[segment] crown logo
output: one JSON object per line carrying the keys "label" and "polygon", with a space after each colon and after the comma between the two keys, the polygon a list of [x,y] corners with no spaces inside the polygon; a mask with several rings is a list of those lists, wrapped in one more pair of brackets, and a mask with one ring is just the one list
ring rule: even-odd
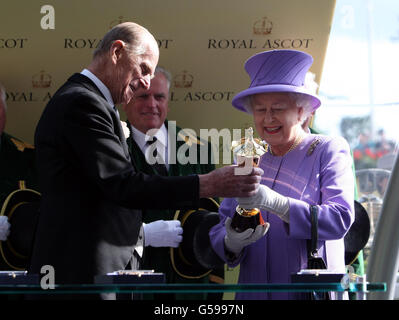
{"label": "crown logo", "polygon": [[109,25],[109,29],[111,29],[115,26],[121,23],[129,21],[130,20],[128,20],[122,16],[120,16],[115,20],[111,21]]}
{"label": "crown logo", "polygon": [[41,73],[36,74],[33,76],[32,77],[32,84],[33,88],[46,88],[50,87],[52,78],[50,75],[45,73],[43,70],[39,72]]}
{"label": "crown logo", "polygon": [[192,75],[188,74],[188,72],[187,71],[183,71],[182,73],[175,76],[174,79],[174,86],[177,88],[188,88],[192,87],[193,79],[194,79]]}
{"label": "crown logo", "polygon": [[273,26],[273,24],[267,17],[263,17],[263,18],[255,22],[253,26],[253,33],[256,35],[267,35],[271,33]]}

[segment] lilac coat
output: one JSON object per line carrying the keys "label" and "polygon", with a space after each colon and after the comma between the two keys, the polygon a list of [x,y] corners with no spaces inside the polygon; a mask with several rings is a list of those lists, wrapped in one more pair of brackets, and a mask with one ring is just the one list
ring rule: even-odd
{"label": "lilac coat", "polygon": [[[235,261],[228,261],[224,247],[224,238],[226,233],[224,225],[225,219],[233,216],[237,203],[235,199],[229,198],[224,199],[219,210],[221,221],[210,230],[210,237],[212,245],[217,254],[232,267],[240,265],[240,271],[238,283],[290,283],[290,274],[307,268],[307,239],[311,238],[309,205],[318,205],[319,213],[319,254],[323,256],[329,269],[339,272],[345,272],[344,251],[344,243],[343,238],[354,219],[354,179],[351,166],[352,162],[349,146],[343,138],[309,134],[296,149],[281,157],[267,153],[261,157],[260,166],[264,171],[262,183],[279,193],[289,197],[289,208],[290,224],[285,223],[277,216],[267,211],[262,211],[263,220],[270,222],[270,228],[266,236],[245,248],[239,258]],[[304,294],[298,293],[288,293],[236,292],[236,299],[298,299],[305,298]],[[320,140],[311,153],[312,144],[316,139]]]}

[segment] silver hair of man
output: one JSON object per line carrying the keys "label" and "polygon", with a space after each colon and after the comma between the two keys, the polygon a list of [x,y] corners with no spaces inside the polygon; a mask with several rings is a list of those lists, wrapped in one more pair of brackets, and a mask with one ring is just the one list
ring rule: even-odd
{"label": "silver hair of man", "polygon": [[0,98],[3,103],[6,109],[7,106],[6,103],[6,91],[4,86],[0,83]]}
{"label": "silver hair of man", "polygon": [[161,74],[166,78],[167,82],[168,92],[169,90],[171,85],[172,77],[171,73],[167,70],[164,68],[160,66],[157,66],[154,73],[155,75],[159,73],[160,74]]}
{"label": "silver hair of man", "polygon": [[153,38],[152,34],[145,28],[135,23],[131,22],[125,22],[115,26],[109,31],[105,35],[101,41],[98,47],[94,50],[93,54],[93,58],[99,57],[108,52],[115,40],[121,40],[127,44],[127,48],[131,54],[140,55],[144,54],[146,51],[145,43],[142,40],[144,36],[150,36]]}

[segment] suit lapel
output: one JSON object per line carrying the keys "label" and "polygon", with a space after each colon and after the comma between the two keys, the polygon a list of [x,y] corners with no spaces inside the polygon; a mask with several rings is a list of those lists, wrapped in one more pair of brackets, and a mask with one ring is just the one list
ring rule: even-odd
{"label": "suit lapel", "polygon": [[124,150],[125,154],[129,160],[130,162],[130,157],[128,147],[126,140],[126,137],[123,130],[119,116],[117,115],[115,111],[114,110],[111,114],[112,118],[114,122],[114,129],[116,136],[117,134]]}
{"label": "suit lapel", "polygon": [[130,157],[127,144],[126,143],[126,138],[123,130],[121,125],[119,116],[113,108],[115,106],[111,106],[94,82],[84,75],[78,73],[74,73],[68,80],[68,81],[77,83],[83,86],[88,90],[92,92],[101,97],[104,101],[104,105],[106,105],[109,112],[112,118],[114,127],[114,132],[118,137],[120,141],[125,154],[130,161]]}

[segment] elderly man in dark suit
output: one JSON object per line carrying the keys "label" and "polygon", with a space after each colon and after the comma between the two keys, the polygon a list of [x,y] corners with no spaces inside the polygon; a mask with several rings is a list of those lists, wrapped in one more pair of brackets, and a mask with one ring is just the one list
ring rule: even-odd
{"label": "elderly man in dark suit", "polygon": [[118,270],[137,267],[138,256],[142,253],[142,227],[141,209],[184,208],[196,208],[201,197],[243,197],[255,194],[259,186],[261,170],[254,168],[251,175],[244,176],[234,175],[235,166],[227,166],[203,175],[195,175],[180,177],[149,176],[137,171],[132,165],[118,113],[114,105],[127,104],[138,88],[149,88],[159,56],[157,42],[148,30],[132,22],[128,22],[116,26],[105,35],[96,51],[90,65],[79,74],[74,74],[54,95],[44,110],[35,132],[39,178],[42,195],[41,211],[32,256],[30,272],[39,273],[43,265],[52,265],[55,271],[55,282],[61,284],[92,283],[94,276]]}

